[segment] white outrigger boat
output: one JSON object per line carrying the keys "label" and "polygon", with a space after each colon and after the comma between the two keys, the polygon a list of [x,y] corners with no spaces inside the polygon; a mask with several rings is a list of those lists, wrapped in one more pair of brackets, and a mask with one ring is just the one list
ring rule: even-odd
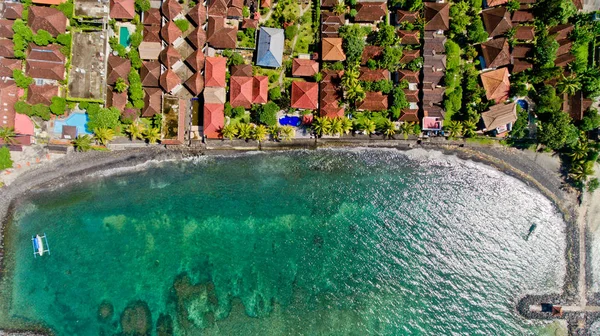
{"label": "white outrigger boat", "polygon": [[43,237],[38,234],[36,236],[32,236],[32,242],[34,258],[38,255],[43,256],[46,251],[49,255],[50,253],[49,246],[47,240],[45,233],[44,233]]}

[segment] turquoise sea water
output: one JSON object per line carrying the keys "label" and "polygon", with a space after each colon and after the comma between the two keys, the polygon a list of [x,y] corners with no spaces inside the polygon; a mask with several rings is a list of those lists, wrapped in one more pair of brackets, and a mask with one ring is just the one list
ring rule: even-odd
{"label": "turquoise sea water", "polygon": [[[152,163],[139,170],[119,173],[40,194],[19,207],[6,237],[7,273],[1,287],[0,326],[44,325],[59,335],[167,334],[182,335],[459,335],[518,335],[539,333],[540,326],[519,318],[513,307],[518,295],[529,291],[559,291],[564,277],[564,223],[550,202],[528,186],[489,167],[434,153],[359,150],[296,152],[244,155],[237,157],[203,157],[192,161]],[[48,236],[52,255],[33,259],[30,235],[43,232]],[[538,227],[528,242],[524,239],[532,223]]]}

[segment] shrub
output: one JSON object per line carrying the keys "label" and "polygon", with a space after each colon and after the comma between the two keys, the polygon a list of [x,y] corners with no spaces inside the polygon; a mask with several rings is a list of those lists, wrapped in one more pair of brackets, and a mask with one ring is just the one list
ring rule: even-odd
{"label": "shrub", "polygon": [[272,101],[278,100],[282,96],[281,91],[282,90],[278,87],[274,87],[269,90],[269,99]]}
{"label": "shrub", "polygon": [[468,25],[467,29],[467,33],[468,39],[471,43],[479,43],[483,42],[487,40],[489,36],[483,25],[482,19],[476,15],[472,22]]}
{"label": "shrub", "polygon": [[120,115],[120,111],[113,107],[109,108],[102,108],[97,104],[89,104],[87,112],[89,117],[88,127],[91,129],[115,129],[119,125]]}
{"label": "shrub", "polygon": [[33,37],[33,41],[36,45],[41,46],[46,46],[51,43],[54,42],[54,38],[52,36],[48,31],[39,29],[41,30],[38,30],[36,35]]}
{"label": "shrub", "polygon": [[64,114],[67,107],[66,101],[63,97],[52,97],[51,101],[50,110],[54,115],[60,115]]}
{"label": "shrub", "polygon": [[31,111],[31,115],[29,116],[36,116],[46,121],[50,119],[51,115],[50,108],[47,106],[43,104],[37,104],[32,106]]}
{"label": "shrub", "polygon": [[148,0],[135,0],[135,6],[138,12],[143,12],[147,11],[151,8],[150,1]]}
{"label": "shrub", "polygon": [[17,86],[24,89],[26,88],[34,82],[33,78],[27,76],[19,69],[14,69],[13,72],[13,77]]}
{"label": "shrub", "polygon": [[238,106],[240,107],[233,108],[231,112],[231,116],[234,118],[239,118],[244,116],[245,112],[245,111],[244,107]]}
{"label": "shrub", "polygon": [[599,178],[594,178],[590,179],[587,186],[588,192],[593,193],[599,186],[600,188],[600,181],[597,179]]}
{"label": "shrub", "polygon": [[130,36],[130,41],[132,49],[138,48],[141,43],[143,40],[143,38],[141,32],[137,31]]}
{"label": "shrub", "polygon": [[183,32],[186,32],[189,28],[189,22],[185,19],[178,19],[174,21],[175,25]]}
{"label": "shrub", "polygon": [[285,30],[285,38],[289,40],[291,40],[297,35],[298,31],[298,27],[295,25],[289,25]]}
{"label": "shrub", "polygon": [[0,148],[0,169],[3,170],[9,168],[11,168],[13,164],[8,147],[4,147]]}
{"label": "shrub", "polygon": [[253,105],[252,110],[253,119],[258,123],[264,124],[268,126],[273,126],[277,124],[277,119],[276,114],[280,111],[280,107],[276,104],[272,102],[268,102],[267,104],[261,105]]}

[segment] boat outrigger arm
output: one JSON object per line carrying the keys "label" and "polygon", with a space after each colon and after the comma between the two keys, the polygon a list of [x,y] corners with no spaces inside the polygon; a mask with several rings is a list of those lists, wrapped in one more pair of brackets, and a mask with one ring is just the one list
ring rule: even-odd
{"label": "boat outrigger arm", "polygon": [[43,254],[47,252],[50,255],[50,251],[49,247],[45,233],[44,233],[43,237],[38,234],[36,236],[32,236],[32,242],[34,258],[38,255],[43,257]]}

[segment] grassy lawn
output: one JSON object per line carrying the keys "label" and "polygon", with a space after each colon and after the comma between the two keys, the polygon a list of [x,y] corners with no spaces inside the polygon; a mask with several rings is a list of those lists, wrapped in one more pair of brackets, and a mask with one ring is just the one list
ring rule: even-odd
{"label": "grassy lawn", "polygon": [[259,68],[258,73],[259,75],[268,76],[269,78],[269,89],[279,85],[278,81],[281,74],[282,69],[267,69],[260,67]]}

